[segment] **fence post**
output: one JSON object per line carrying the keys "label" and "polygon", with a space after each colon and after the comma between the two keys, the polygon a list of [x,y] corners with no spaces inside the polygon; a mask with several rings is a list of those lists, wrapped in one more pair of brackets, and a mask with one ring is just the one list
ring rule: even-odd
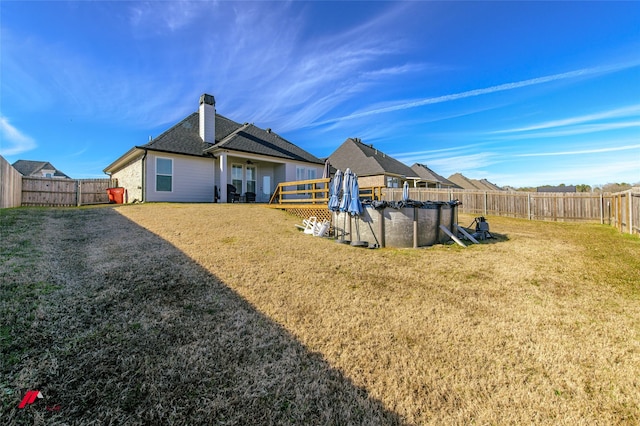
{"label": "fence post", "polygon": [[617,218],[618,228],[620,232],[624,232],[623,225],[622,209],[623,209],[622,193],[619,193],[617,197]]}
{"label": "fence post", "polygon": [[604,199],[602,191],[600,194],[600,220],[601,224],[604,224]]}
{"label": "fence post", "polygon": [[77,203],[76,203],[78,207],[81,206],[82,202],[82,198],[81,200],[82,195],[81,182],[80,180],[76,180],[76,191]]}
{"label": "fence post", "polygon": [[484,214],[482,215],[487,216],[487,200],[488,194],[486,190],[484,193]]}
{"label": "fence post", "polygon": [[528,220],[532,220],[531,215],[531,193],[529,192],[527,192],[528,204],[528,212],[527,214]]}
{"label": "fence post", "polygon": [[631,188],[628,192],[628,222],[628,232],[629,234],[633,234],[633,220],[632,199],[632,191]]}

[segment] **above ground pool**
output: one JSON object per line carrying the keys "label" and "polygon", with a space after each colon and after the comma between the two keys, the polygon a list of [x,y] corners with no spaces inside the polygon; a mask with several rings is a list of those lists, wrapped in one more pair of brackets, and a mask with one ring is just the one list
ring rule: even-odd
{"label": "above ground pool", "polygon": [[366,242],[368,246],[405,248],[429,246],[449,241],[450,237],[441,229],[440,224],[452,231],[457,219],[458,200],[447,202],[374,202],[363,205],[363,214],[359,216],[353,216],[345,212],[337,212],[333,213],[332,225],[338,239],[358,243],[362,245]]}

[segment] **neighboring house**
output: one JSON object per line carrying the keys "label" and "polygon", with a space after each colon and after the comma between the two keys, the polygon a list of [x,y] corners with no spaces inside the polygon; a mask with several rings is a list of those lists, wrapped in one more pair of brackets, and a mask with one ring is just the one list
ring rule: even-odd
{"label": "neighboring house", "polygon": [[426,165],[418,163],[414,163],[411,168],[421,179],[419,186],[423,187],[432,188],[452,188],[459,189],[460,187],[454,183],[443,177],[427,167]]}
{"label": "neighboring house", "polygon": [[18,160],[12,164],[12,167],[24,176],[31,177],[55,178],[68,179],[72,179],[64,173],[54,167],[51,163],[43,161]]}
{"label": "neighboring house", "polygon": [[457,173],[448,177],[447,179],[463,189],[471,190],[490,191],[503,191],[503,189],[485,179],[478,180],[476,179],[470,179],[459,173]]}
{"label": "neighboring house", "polygon": [[212,202],[219,200],[224,203],[228,200],[227,185],[232,184],[240,194],[255,193],[257,202],[267,202],[277,185],[281,182],[321,178],[324,162],[268,129],[264,130],[248,123],[240,124],[216,113],[214,96],[203,94],[200,98],[199,109],[145,145],[135,146],[103,170],[113,178],[117,178],[119,185],[127,190],[127,201]]}
{"label": "neighboring house", "polygon": [[377,187],[402,188],[404,181],[409,181],[411,187],[417,186],[420,179],[416,172],[405,164],[389,156],[375,148],[371,145],[365,144],[358,138],[348,138],[340,147],[329,156],[329,161],[332,167],[344,171],[348,168],[358,176],[358,182],[360,187]]}

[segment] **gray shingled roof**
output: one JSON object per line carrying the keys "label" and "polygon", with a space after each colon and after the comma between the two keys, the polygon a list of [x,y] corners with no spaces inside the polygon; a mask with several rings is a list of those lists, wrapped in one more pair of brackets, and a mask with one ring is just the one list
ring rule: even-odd
{"label": "gray shingled roof", "polygon": [[257,127],[252,124],[240,124],[216,113],[215,134],[215,144],[205,143],[199,135],[199,113],[195,112],[148,143],[140,147],[160,151],[199,156],[206,156],[218,149],[232,150],[240,152],[259,154],[275,157],[321,164],[323,161],[274,133]]}
{"label": "gray shingled roof", "polygon": [[414,163],[411,168],[423,181],[440,183],[441,185],[451,187],[457,187],[457,185],[440,175],[435,172],[423,164],[418,163]]}
{"label": "gray shingled roof", "polygon": [[211,153],[219,149],[231,150],[240,152],[258,154],[293,160],[322,164],[325,162],[271,131],[261,129],[252,124],[245,124],[222,140],[208,149]]}
{"label": "gray shingled roof", "polygon": [[448,177],[448,180],[454,183],[460,187],[464,189],[476,190],[480,189],[479,187],[474,184],[471,180],[467,178],[463,175],[459,173],[456,173]]}
{"label": "gray shingled roof", "polygon": [[31,176],[35,174],[39,174],[40,171],[44,169],[47,170],[55,170],[54,175],[56,177],[70,178],[69,176],[55,168],[51,163],[43,161],[22,160],[18,160],[12,164],[12,167],[24,176]]}
{"label": "gray shingled roof", "polygon": [[[144,148],[168,152],[200,156],[205,156],[204,151],[212,146],[212,144],[203,142],[199,132],[199,113],[195,112],[148,143],[141,147]],[[222,140],[230,134],[243,126],[225,117],[216,114],[215,133],[216,141]]]}
{"label": "gray shingled roof", "polygon": [[474,179],[470,179],[459,173],[449,176],[448,180],[454,183],[464,189],[476,190],[489,191],[501,191],[501,188],[485,179],[478,180]]}
{"label": "gray shingled roof", "polygon": [[503,189],[491,182],[486,179],[480,179],[479,181],[483,186],[489,190],[493,190],[500,191]]}
{"label": "gray shingled roof", "polygon": [[381,175],[386,173],[409,177],[417,177],[417,173],[405,164],[389,156],[370,145],[365,144],[358,140],[353,138],[349,138],[335,151],[329,156],[329,160],[332,166],[338,169],[344,170],[348,167],[359,176],[372,176]]}

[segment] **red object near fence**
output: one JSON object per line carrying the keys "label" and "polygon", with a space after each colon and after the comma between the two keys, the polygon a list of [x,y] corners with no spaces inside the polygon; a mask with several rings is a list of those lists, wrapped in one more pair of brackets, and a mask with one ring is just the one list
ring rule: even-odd
{"label": "red object near fence", "polygon": [[107,188],[107,193],[109,197],[109,202],[111,203],[122,204],[124,203],[124,198],[125,188],[119,187],[115,187],[117,188]]}

